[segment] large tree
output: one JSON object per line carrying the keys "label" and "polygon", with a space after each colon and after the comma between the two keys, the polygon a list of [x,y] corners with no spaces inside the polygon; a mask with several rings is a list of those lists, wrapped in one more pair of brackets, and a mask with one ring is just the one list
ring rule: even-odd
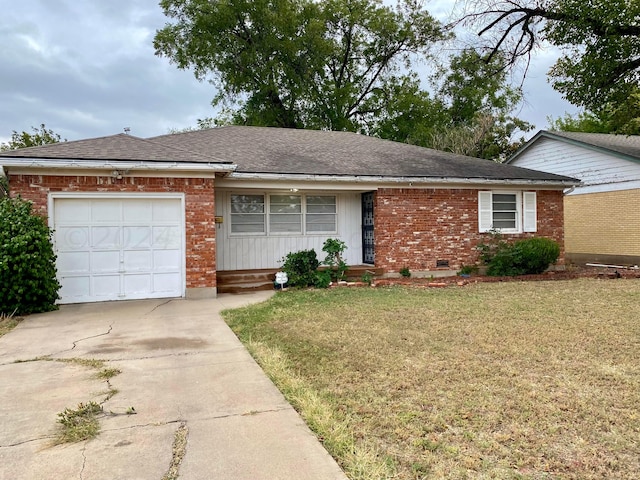
{"label": "large tree", "polygon": [[510,64],[516,64],[522,58],[528,59],[542,40],[562,49],[563,54],[549,72],[551,83],[571,103],[596,111],[605,103],[617,104],[623,102],[640,85],[640,0],[485,0],[478,2],[468,2],[462,22],[473,24],[482,38],[486,38],[489,56],[505,51]]}
{"label": "large tree", "polygon": [[414,59],[427,57],[433,44],[446,37],[441,27],[415,0],[401,0],[394,9],[376,0],[163,0],[160,4],[170,22],[156,32],[154,43],[156,54],[166,56],[180,68],[192,68],[198,79],[211,81],[219,88],[214,103],[235,107],[234,121],[246,124],[356,131],[366,131],[371,122],[397,95],[407,93],[399,90],[411,76],[406,72]]}
{"label": "large tree", "polygon": [[631,135],[640,135],[640,88],[638,88],[623,102],[616,104],[607,103],[603,105],[596,111],[584,111],[574,116],[565,114],[565,116],[557,119],[549,118],[550,128],[555,130],[575,132],[598,133],[607,133]]}
{"label": "large tree", "polygon": [[0,143],[0,151],[6,151],[35,146],[37,146],[59,142],[63,140],[60,135],[56,133],[53,130],[45,128],[45,124],[41,124],[39,128],[31,127],[32,132],[23,131],[21,132],[13,131],[10,142],[4,143]]}
{"label": "large tree", "polygon": [[403,89],[411,93],[403,95],[399,104],[391,104],[386,116],[380,120],[374,132],[381,137],[471,156],[495,160],[504,159],[525,140],[512,138],[518,132],[525,132],[533,128],[530,124],[513,116],[512,112],[522,100],[522,92],[509,84],[502,56],[498,54],[487,60],[475,49],[466,49],[451,57],[447,66],[440,69],[433,77],[434,96],[430,97],[420,90],[416,78],[410,88]]}

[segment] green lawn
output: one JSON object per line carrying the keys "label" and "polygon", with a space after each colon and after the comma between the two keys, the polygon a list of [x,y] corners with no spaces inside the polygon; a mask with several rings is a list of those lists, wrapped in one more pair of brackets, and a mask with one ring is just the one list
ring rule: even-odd
{"label": "green lawn", "polygon": [[640,280],[583,280],[478,284],[443,289],[391,288],[346,288],[323,291],[292,291],[280,293],[266,303],[224,313],[224,317],[351,478],[552,479],[638,478],[640,474]]}

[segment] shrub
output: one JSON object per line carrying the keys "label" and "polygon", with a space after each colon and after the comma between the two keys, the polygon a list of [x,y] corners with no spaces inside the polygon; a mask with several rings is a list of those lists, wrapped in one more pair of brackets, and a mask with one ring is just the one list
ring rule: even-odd
{"label": "shrub", "polygon": [[315,250],[304,250],[287,254],[283,260],[284,262],[282,270],[287,273],[288,279],[288,285],[292,287],[307,287],[315,284],[316,274],[316,270],[319,264]]}
{"label": "shrub", "polygon": [[517,241],[514,245],[518,262],[522,267],[526,274],[539,274],[544,272],[549,266],[557,261],[560,253],[560,248],[557,242],[548,238],[540,237],[535,237]]}
{"label": "shrub", "polygon": [[324,270],[322,271],[316,271],[314,285],[317,288],[327,288],[330,286],[332,279],[331,275],[329,271]]}
{"label": "shrub", "polygon": [[322,250],[327,254],[323,263],[325,265],[329,267],[329,271],[332,280],[336,281],[344,279],[344,275],[348,268],[342,257],[343,254],[347,247],[342,240],[329,238],[324,242]]}
{"label": "shrub", "polygon": [[55,302],[58,298],[59,283],[56,277],[55,256],[51,242],[51,232],[44,218],[32,212],[32,204],[19,198],[1,197],[0,202],[0,312],[9,314],[13,312],[25,314],[48,311],[56,309]]}
{"label": "shrub", "polygon": [[405,266],[399,270],[400,275],[403,277],[407,278],[411,277],[411,272],[408,267]]}
{"label": "shrub", "polygon": [[559,258],[560,246],[553,240],[547,238],[537,237],[519,240],[511,244],[494,235],[491,243],[478,245],[483,262],[488,265],[487,274],[491,276],[511,276],[542,273]]}

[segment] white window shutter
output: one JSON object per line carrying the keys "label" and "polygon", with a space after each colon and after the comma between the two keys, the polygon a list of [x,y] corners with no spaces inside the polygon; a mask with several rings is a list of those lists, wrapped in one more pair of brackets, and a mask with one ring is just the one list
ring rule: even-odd
{"label": "white window shutter", "polygon": [[523,228],[524,232],[537,232],[537,203],[536,192],[523,192]]}
{"label": "white window shutter", "polygon": [[492,192],[488,191],[480,191],[478,195],[478,203],[479,225],[479,232],[487,232],[491,230],[493,222],[492,209]]}

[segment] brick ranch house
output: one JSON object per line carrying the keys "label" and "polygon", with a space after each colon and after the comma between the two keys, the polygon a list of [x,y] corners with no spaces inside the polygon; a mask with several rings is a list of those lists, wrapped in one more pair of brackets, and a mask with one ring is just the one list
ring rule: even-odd
{"label": "brick ranch house", "polygon": [[350,265],[369,265],[388,275],[396,275],[404,266],[421,275],[450,273],[477,260],[475,247],[493,226],[512,238],[537,235],[552,238],[563,245],[563,190],[579,184],[572,178],[344,132],[232,126],[142,139],[124,134],[23,149],[0,154],[0,164],[9,180],[11,195],[30,200],[53,228],[62,303],[144,298],[216,296],[219,275],[229,271],[277,269],[286,253],[313,248],[319,253],[326,238],[339,238],[347,243],[346,262]]}
{"label": "brick ranch house", "polygon": [[582,183],[566,194],[564,204],[566,261],[575,264],[595,263],[640,265],[640,163],[640,136],[632,135],[547,131],[541,130],[508,160],[511,165],[580,178]]}

